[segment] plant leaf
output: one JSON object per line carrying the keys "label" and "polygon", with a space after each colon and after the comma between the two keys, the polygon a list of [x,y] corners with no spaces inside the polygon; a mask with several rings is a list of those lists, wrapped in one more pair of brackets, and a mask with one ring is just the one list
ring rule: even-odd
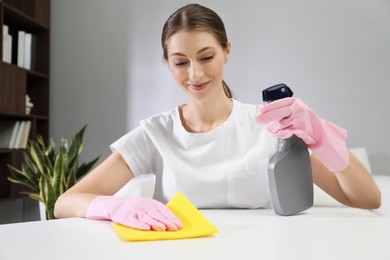
{"label": "plant leaf", "polygon": [[39,195],[39,193],[24,192],[21,193],[28,195],[28,196],[32,199],[36,200],[41,201],[41,199]]}
{"label": "plant leaf", "polygon": [[45,179],[44,175],[42,175],[39,180],[39,196],[41,201],[46,205],[47,200],[46,199],[47,188],[45,186]]}
{"label": "plant leaf", "polygon": [[23,192],[32,198],[41,201],[45,204],[48,218],[54,218],[54,206],[55,202],[60,195],[75,184],[79,178],[86,174],[90,170],[100,157],[98,157],[88,163],[83,163],[79,166],[78,159],[84,147],[83,137],[87,124],[73,137],[71,137],[69,142],[65,137],[62,138],[58,153],[55,150],[55,142],[51,138],[48,146],[45,145],[44,139],[39,135],[35,141],[30,140],[26,151],[23,155],[24,161],[21,166],[20,170],[8,164],[10,174],[8,180],[28,187],[31,191]]}
{"label": "plant leaf", "polygon": [[22,179],[18,179],[10,177],[7,177],[7,178],[9,181],[14,183],[23,185],[29,188],[34,191],[37,191],[36,187],[27,183]]}
{"label": "plant leaf", "polygon": [[72,169],[69,173],[66,180],[65,188],[68,189],[72,187],[76,182],[77,181],[76,176],[76,170],[74,169]]}
{"label": "plant leaf", "polygon": [[54,209],[54,207],[57,197],[51,184],[51,181],[48,179],[46,179],[46,185],[47,189],[46,196],[46,204],[45,202],[46,208],[47,218],[49,219],[53,219],[54,217],[54,213],[53,215]]}
{"label": "plant leaf", "polygon": [[37,191],[36,186],[34,186],[34,179],[23,171],[17,169],[11,165],[7,165],[8,169],[9,169],[10,175],[7,179],[12,182],[15,183],[17,183],[25,186],[35,191]]}
{"label": "plant leaf", "polygon": [[24,161],[23,165],[25,168],[24,170],[30,175],[34,176],[35,177],[39,177],[40,175],[39,169],[38,168],[31,158],[29,154],[25,153],[24,154]]}
{"label": "plant leaf", "polygon": [[76,135],[75,138],[71,138],[71,142],[70,146],[68,150],[67,156],[65,160],[65,168],[67,171],[74,168],[78,168],[78,158],[81,153],[83,149],[83,135],[86,128],[86,124]]}
{"label": "plant leaf", "polygon": [[53,171],[53,184],[52,182],[53,187],[53,191],[55,195],[56,198],[64,192],[62,182],[62,180],[64,176],[64,153],[62,148],[60,148],[60,149],[56,157],[56,158]]}
{"label": "plant leaf", "polygon": [[39,170],[42,175],[44,171],[45,159],[43,155],[44,154],[40,148],[38,144],[39,143],[32,142],[30,148],[30,150],[31,156],[35,164]]}
{"label": "plant leaf", "polygon": [[50,142],[50,143],[45,152],[45,155],[48,161],[49,160],[50,162],[54,162],[55,160],[56,155],[55,150],[55,148],[56,146],[54,141],[51,137]]}

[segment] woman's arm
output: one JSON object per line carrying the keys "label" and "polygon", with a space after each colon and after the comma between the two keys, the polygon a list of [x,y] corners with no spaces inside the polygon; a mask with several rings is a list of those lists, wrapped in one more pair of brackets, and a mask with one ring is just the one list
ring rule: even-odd
{"label": "woman's arm", "polygon": [[347,132],[346,130],[332,123],[321,118],[310,108],[298,98],[284,98],[272,102],[261,108],[256,118],[256,123],[266,124],[269,131],[281,139],[289,138],[294,134],[302,139],[313,153],[311,160],[314,183],[337,200],[342,203],[349,206],[368,209],[378,208],[381,204],[381,194],[375,183],[366,169],[356,157],[348,151],[346,144]]}
{"label": "woman's arm", "polygon": [[349,165],[343,171],[334,173],[329,170],[326,166],[322,164],[314,154],[311,157],[313,180],[316,185],[338,201],[348,206],[366,209],[374,209],[380,207],[381,203],[381,193],[368,171],[358,159],[349,151]]}
{"label": "woman's arm", "polygon": [[87,175],[71,188],[59,197],[56,202],[54,212],[56,218],[75,217],[84,217],[92,200],[99,195],[112,195],[114,194],[129,181],[134,177],[132,172],[122,157],[118,152],[114,151],[109,157]]}

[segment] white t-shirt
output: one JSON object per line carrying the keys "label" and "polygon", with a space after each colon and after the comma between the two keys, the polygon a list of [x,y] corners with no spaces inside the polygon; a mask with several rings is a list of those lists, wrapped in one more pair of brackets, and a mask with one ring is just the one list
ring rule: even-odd
{"label": "white t-shirt", "polygon": [[193,204],[199,208],[248,208],[271,207],[267,168],[269,158],[273,155],[276,149],[276,139],[268,132],[264,126],[255,123],[254,118],[258,111],[258,106],[241,103],[233,99],[233,109],[227,120],[216,128],[206,133],[191,133],[186,131],[181,122],[178,107],[169,111],[153,116],[140,122],[140,126],[129,132],[111,145],[111,149],[119,152],[127,163],[135,176],[152,173],[156,175],[155,198],[165,203],[179,191],[186,195]]}

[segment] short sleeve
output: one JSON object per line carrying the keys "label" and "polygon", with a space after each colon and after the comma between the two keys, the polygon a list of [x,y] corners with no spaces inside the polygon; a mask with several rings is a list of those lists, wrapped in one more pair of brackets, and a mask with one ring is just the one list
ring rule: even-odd
{"label": "short sleeve", "polygon": [[156,147],[155,146],[142,126],[139,126],[122,137],[110,145],[111,150],[119,152],[126,162],[135,176],[142,174],[151,173],[155,173],[156,169],[156,157],[158,156]]}

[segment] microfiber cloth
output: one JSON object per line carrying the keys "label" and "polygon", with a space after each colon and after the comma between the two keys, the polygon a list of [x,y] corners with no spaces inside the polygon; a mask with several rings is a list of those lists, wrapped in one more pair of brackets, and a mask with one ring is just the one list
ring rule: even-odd
{"label": "microfiber cloth", "polygon": [[113,223],[114,229],[121,238],[126,241],[145,241],[156,240],[179,239],[208,236],[218,232],[218,229],[209,222],[187,198],[183,194],[179,192],[166,204],[169,209],[181,220],[183,227],[176,231],[147,231],[135,229],[115,223]]}

